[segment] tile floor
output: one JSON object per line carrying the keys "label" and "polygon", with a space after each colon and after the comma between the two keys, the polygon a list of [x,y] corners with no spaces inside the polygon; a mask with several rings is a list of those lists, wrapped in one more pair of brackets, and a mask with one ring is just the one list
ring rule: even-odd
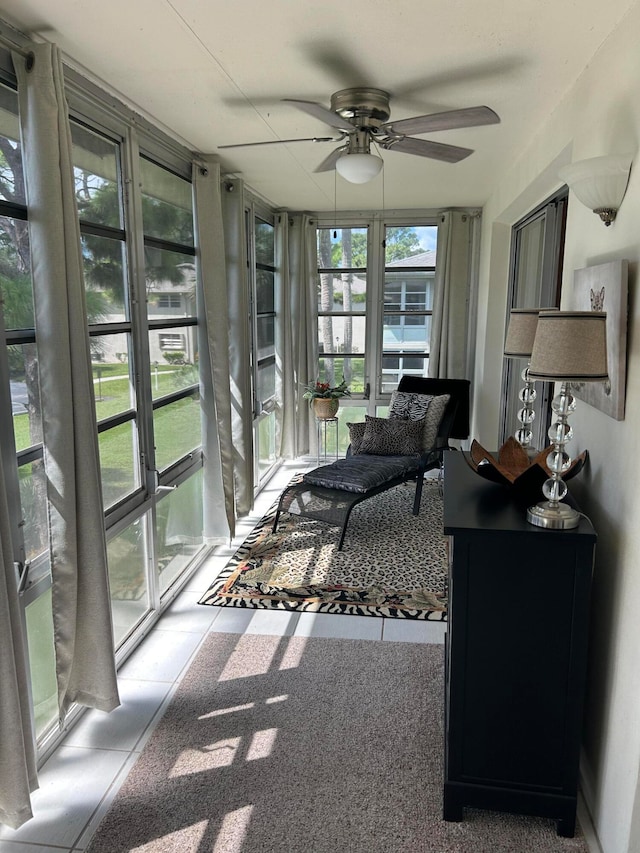
{"label": "tile floor", "polygon": [[188,666],[209,631],[346,638],[429,643],[443,643],[445,623],[405,622],[400,620],[340,615],[241,610],[198,606],[197,601],[257,521],[273,502],[299,465],[283,467],[261,494],[252,515],[241,524],[233,544],[228,548],[220,548],[199,568],[139,647],[120,669],[118,676],[122,705],[110,714],[94,711],[86,712],[39,772],[40,789],[32,795],[34,818],[16,831],[0,826],[0,853],[59,853],[84,850],[165,709]]}

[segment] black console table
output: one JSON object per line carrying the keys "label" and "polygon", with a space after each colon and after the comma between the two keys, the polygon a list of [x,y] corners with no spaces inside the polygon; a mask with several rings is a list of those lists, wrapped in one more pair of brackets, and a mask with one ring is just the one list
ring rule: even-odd
{"label": "black console table", "polygon": [[519,500],[511,489],[487,482],[471,470],[460,452],[444,453],[444,531],[450,538],[449,607],[446,643],[446,716],[444,820],[462,821],[464,806],[555,818],[559,835],[573,836],[575,828],[579,756],[586,671],[589,599],[596,534],[586,518],[573,530],[562,531],[537,528],[526,522],[526,506],[539,500]]}

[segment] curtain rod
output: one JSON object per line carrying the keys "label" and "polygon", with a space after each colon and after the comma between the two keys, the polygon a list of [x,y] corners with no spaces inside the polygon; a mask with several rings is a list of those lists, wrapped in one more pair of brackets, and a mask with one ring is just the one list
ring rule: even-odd
{"label": "curtain rod", "polygon": [[28,72],[32,69],[35,61],[35,56],[33,51],[27,48],[22,47],[9,39],[4,34],[0,33],[0,45],[11,51],[20,54],[25,60],[25,66]]}

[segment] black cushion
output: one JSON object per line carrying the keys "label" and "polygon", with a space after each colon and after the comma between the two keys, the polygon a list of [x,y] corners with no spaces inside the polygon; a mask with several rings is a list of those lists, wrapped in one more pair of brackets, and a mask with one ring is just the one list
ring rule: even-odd
{"label": "black cushion", "polygon": [[342,459],[325,466],[318,467],[303,476],[303,481],[311,485],[360,493],[365,493],[388,482],[392,479],[419,470],[422,461],[420,456],[381,456],[361,454]]}

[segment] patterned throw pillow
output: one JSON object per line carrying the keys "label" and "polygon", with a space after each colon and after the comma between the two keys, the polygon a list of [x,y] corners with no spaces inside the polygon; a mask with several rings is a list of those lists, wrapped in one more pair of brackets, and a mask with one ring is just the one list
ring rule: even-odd
{"label": "patterned throw pillow", "polygon": [[429,450],[434,446],[443,415],[450,398],[449,394],[437,396],[396,391],[392,391],[389,413],[389,419],[397,419],[424,420],[423,450]]}
{"label": "patterned throw pillow", "polygon": [[422,452],[424,422],[417,420],[390,419],[365,416],[366,427],[358,452],[362,454],[387,455],[413,455]]}
{"label": "patterned throw pillow", "polygon": [[364,420],[363,422],[347,423],[347,428],[348,426],[350,436],[351,452],[357,455],[360,451],[360,447],[366,428],[366,423]]}

